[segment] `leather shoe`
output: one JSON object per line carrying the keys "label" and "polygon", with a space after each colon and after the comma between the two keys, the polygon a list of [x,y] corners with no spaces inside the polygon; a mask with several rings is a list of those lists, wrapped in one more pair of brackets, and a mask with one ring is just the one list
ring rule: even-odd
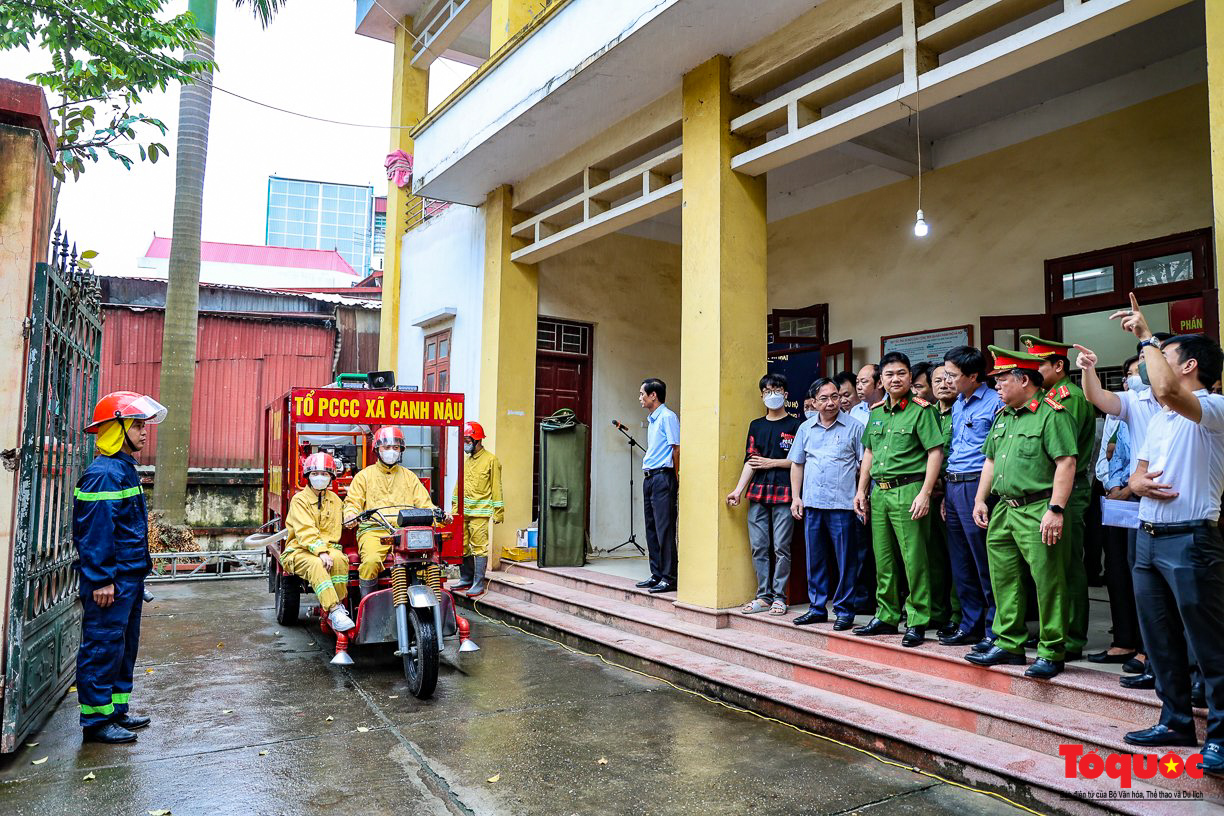
{"label": "leather shoe", "polygon": [[1143,674],[1146,670],[1146,665],[1144,661],[1140,660],[1135,656],[1122,664],[1121,669],[1123,673],[1130,674]]}
{"label": "leather shoe", "polygon": [[1120,677],[1119,681],[1119,685],[1124,688],[1133,689],[1155,689],[1155,678],[1153,674],[1149,672],[1142,673],[1144,674]]}
{"label": "leather shoe", "polygon": [[936,634],[938,638],[950,637],[958,631],[959,626],[958,624],[950,622],[936,627]]}
{"label": "leather shoe", "polygon": [[975,644],[980,640],[980,635],[976,633],[966,630],[958,629],[948,636],[939,636],[939,644],[947,646],[958,646]]}
{"label": "leather shoe", "polygon": [[916,626],[908,628],[901,642],[903,647],[915,647],[921,645],[925,640],[925,627]]}
{"label": "leather shoe", "polygon": [[652,576],[645,580],[634,583],[634,586],[638,588],[650,588],[660,583],[661,579]]}
{"label": "leather shoe", "polygon": [[1064,659],[1065,662],[1075,662],[1083,659],[1083,655],[1082,651],[1066,651]]}
{"label": "leather shoe", "polygon": [[1194,708],[1206,708],[1205,686],[1202,681],[1197,681],[1192,684],[1191,691],[1191,703]]}
{"label": "leather shoe", "polygon": [[897,634],[898,630],[896,625],[891,624],[887,624],[877,618],[873,618],[868,624],[853,629],[853,634],[859,636],[868,636]]}
{"label": "leather shoe", "polygon": [[652,594],[657,594],[671,592],[675,592],[677,588],[674,583],[661,582],[650,588],[647,591]]}
{"label": "leather shoe", "polygon": [[827,622],[828,618],[828,614],[817,609],[810,609],[809,611],[799,616],[793,620],[793,624],[800,626]]}
{"label": "leather shoe", "polygon": [[1224,745],[1219,742],[1207,742],[1200,752],[1202,759],[1200,766],[1203,772],[1216,776],[1224,776]]}
{"label": "leather shoe", "polygon": [[112,722],[130,731],[133,731],[147,727],[152,720],[148,717],[134,717],[127,713],[125,713],[119,717],[115,718]]}
{"label": "leather shoe", "polygon": [[1006,651],[1000,647],[992,646],[987,652],[971,652],[965,655],[966,660],[980,666],[1011,665],[1024,665],[1027,657]]}
{"label": "leather shoe", "polygon": [[1120,654],[1111,654],[1106,650],[1101,652],[1088,655],[1086,659],[1090,662],[1098,664],[1125,664],[1136,656],[1138,652],[1132,652]]}
{"label": "leather shoe", "polygon": [[1125,734],[1123,738],[1124,742],[1133,745],[1152,747],[1159,746],[1180,746],[1189,747],[1198,745],[1197,739],[1194,733],[1186,733],[1173,730],[1162,724],[1158,724],[1150,728],[1130,732]]}
{"label": "leather shoe", "polygon": [[1040,657],[1035,660],[1035,663],[1024,672],[1025,676],[1038,679],[1050,679],[1061,673],[1064,667],[1064,662]]}
{"label": "leather shoe", "polygon": [[972,647],[972,651],[978,653],[985,653],[991,650],[994,646],[996,641],[996,637],[985,637]]}
{"label": "leather shoe", "polygon": [[110,744],[119,744],[137,741],[137,735],[125,728],[113,722],[108,722],[103,724],[83,729],[83,741]]}
{"label": "leather shoe", "polygon": [[833,628],[834,631],[843,631],[851,629],[854,624],[854,616],[849,615],[837,616]]}

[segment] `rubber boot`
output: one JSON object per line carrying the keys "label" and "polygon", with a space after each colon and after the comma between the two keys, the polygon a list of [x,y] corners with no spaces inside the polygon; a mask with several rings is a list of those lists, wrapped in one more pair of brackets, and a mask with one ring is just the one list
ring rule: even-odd
{"label": "rubber boot", "polygon": [[378,589],[378,579],[359,579],[359,594],[354,603],[354,610],[356,606],[365,597]]}
{"label": "rubber boot", "polygon": [[473,556],[474,568],[474,576],[472,585],[464,594],[468,597],[474,599],[483,596],[487,590],[487,585],[485,576],[488,560],[487,556]]}
{"label": "rubber boot", "polygon": [[474,556],[464,556],[460,566],[460,576],[458,581],[447,586],[452,591],[463,591],[471,587],[473,582],[474,560]]}

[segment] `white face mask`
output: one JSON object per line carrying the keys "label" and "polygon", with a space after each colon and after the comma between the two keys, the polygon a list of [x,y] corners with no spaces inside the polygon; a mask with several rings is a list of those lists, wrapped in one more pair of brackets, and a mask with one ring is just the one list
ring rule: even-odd
{"label": "white face mask", "polygon": [[379,457],[382,462],[389,466],[398,463],[401,457],[401,452],[396,450],[393,448],[379,448]]}
{"label": "white face mask", "polygon": [[1147,387],[1143,382],[1141,378],[1138,374],[1128,376],[1126,383],[1131,391],[1139,391],[1144,389]]}
{"label": "white face mask", "polygon": [[804,415],[806,419],[810,419],[816,416],[818,412],[810,410],[805,410]]}
{"label": "white face mask", "polygon": [[311,487],[317,491],[321,491],[325,489],[329,486],[332,477],[329,474],[316,472],[308,474],[308,481]]}
{"label": "white face mask", "polygon": [[464,442],[464,449],[465,453],[471,454],[474,449],[474,442]]}
{"label": "white face mask", "polygon": [[785,402],[785,396],[781,394],[770,393],[763,396],[763,402],[767,409],[774,410],[781,408]]}

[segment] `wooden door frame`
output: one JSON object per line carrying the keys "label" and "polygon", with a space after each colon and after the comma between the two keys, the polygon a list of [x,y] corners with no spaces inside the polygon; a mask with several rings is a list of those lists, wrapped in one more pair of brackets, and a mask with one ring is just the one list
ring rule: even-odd
{"label": "wooden door frame", "polygon": [[[591,426],[593,421],[593,387],[594,349],[596,338],[595,324],[588,322],[542,315],[538,315],[537,321],[548,321],[587,326],[589,341],[586,355],[539,349],[537,343],[535,364],[537,369],[541,360],[577,360],[586,362],[582,373],[581,386],[586,413],[585,423]],[[587,468],[587,476],[585,480],[586,502],[586,524],[588,543],[590,539],[591,515],[591,489],[593,462],[591,457],[593,433],[588,433],[586,454]],[[543,496],[540,486],[540,463],[533,454],[533,491],[537,492],[542,502]],[[539,426],[537,422],[534,432],[538,441]],[[533,385],[533,414],[535,388]],[[581,422],[585,420],[580,416],[575,416]],[[533,450],[537,447],[533,441]]]}

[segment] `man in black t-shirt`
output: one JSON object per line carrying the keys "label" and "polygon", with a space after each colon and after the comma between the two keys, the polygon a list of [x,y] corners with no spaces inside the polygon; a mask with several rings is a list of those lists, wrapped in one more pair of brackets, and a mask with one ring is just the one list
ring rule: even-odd
{"label": "man in black t-shirt", "polygon": [[767,374],[758,382],[767,414],[750,422],[746,443],[745,463],[738,484],[726,498],[728,507],[738,506],[746,494],[749,503],[748,514],[749,541],[758,585],[756,598],[741,609],[746,614],[767,611],[775,615],[784,615],[788,609],[786,592],[790,571],[790,549],[793,521],[790,511],[791,494],[789,453],[801,421],[786,413],[787,380],[782,374]]}

